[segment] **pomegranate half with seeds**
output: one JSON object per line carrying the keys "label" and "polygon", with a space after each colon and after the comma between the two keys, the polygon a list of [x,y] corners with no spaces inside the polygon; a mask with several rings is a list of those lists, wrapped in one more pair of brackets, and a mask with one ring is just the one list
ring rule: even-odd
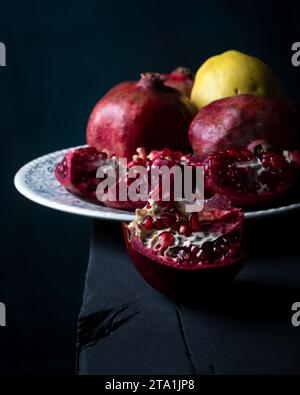
{"label": "pomegranate half with seeds", "polygon": [[235,205],[241,207],[248,207],[261,206],[280,198],[290,190],[296,183],[299,171],[299,153],[290,151],[274,152],[270,151],[269,148],[263,145],[257,145],[252,151],[248,149],[242,150],[228,150],[210,153],[203,163],[205,171],[205,192],[213,194],[218,193],[224,195]]}
{"label": "pomegranate half with seeds", "polygon": [[231,207],[227,200],[218,196],[206,201],[202,211],[195,213],[186,212],[182,203],[161,204],[150,200],[143,209],[136,210],[136,219],[128,225],[123,225],[124,234],[129,255],[137,270],[148,283],[161,292],[174,297],[200,291],[204,286],[225,282],[233,278],[238,272],[242,266],[245,255],[243,236],[243,214],[240,209]]}

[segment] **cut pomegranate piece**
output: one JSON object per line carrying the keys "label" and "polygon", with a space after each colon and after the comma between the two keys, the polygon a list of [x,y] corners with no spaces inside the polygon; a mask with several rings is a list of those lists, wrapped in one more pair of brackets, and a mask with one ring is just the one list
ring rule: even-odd
{"label": "cut pomegranate piece", "polygon": [[96,178],[97,169],[105,163],[108,158],[106,153],[102,152],[98,152],[95,148],[88,147],[86,148],[81,148],[68,152],[60,163],[58,163],[55,169],[55,175],[58,180],[66,189],[72,193],[95,203],[99,203],[99,202],[96,196],[96,189],[100,180]]}
{"label": "cut pomegranate piece", "polygon": [[[177,165],[182,167],[185,166],[190,166],[194,168],[201,165],[201,162],[194,158],[189,154],[185,155],[180,151],[174,151],[167,148],[160,151],[154,150],[147,155],[144,149],[138,148],[137,150],[138,154],[134,155],[132,160],[128,165],[128,171],[132,168],[135,166],[142,166],[147,170],[145,183],[148,185],[148,192],[152,191],[155,196],[155,200],[161,199],[162,190],[161,186],[163,181],[162,178],[161,171],[159,171],[159,176],[155,181],[151,180],[151,172],[154,167],[160,167],[164,166],[171,168]],[[129,195],[126,201],[122,201],[110,199],[104,202],[105,206],[126,210],[132,210],[143,207],[146,203],[148,198],[148,193],[145,198],[141,197],[138,201],[132,201]],[[118,196],[120,187],[121,188],[128,191],[129,186],[136,180],[135,176],[130,178],[127,171],[123,176],[118,179],[116,186],[117,196]],[[157,221],[155,227],[164,226],[164,224],[160,225]],[[171,220],[166,216],[165,221]]]}
{"label": "cut pomegranate piece", "polygon": [[240,209],[231,207],[227,200],[218,196],[206,201],[202,211],[198,213],[193,213],[193,222],[197,216],[197,230],[193,231],[190,226],[190,214],[185,212],[182,204],[172,203],[177,214],[175,222],[169,223],[160,229],[148,225],[151,218],[151,224],[161,220],[166,214],[170,215],[170,209],[150,200],[145,208],[136,211],[137,218],[132,223],[123,225],[124,234],[128,251],[133,263],[138,271],[148,283],[158,290],[171,296],[176,296],[182,293],[199,291],[199,287],[232,279],[239,271],[243,263],[245,255],[242,224],[243,220],[243,215]]}
{"label": "cut pomegranate piece", "polygon": [[[133,156],[132,160],[128,165],[127,171],[119,177],[118,170],[119,159],[115,157],[109,158],[105,152],[99,152],[94,148],[86,147],[74,150],[66,154],[62,161],[56,166],[55,175],[58,180],[66,189],[82,198],[97,204],[104,204],[109,207],[125,210],[134,210],[137,208],[141,208],[147,203],[148,195],[135,201],[131,200],[127,193],[123,202],[119,198],[119,191],[122,186],[123,191],[128,192],[130,186],[137,179],[134,177],[129,177],[129,171],[135,166],[141,166],[146,169],[145,180],[148,186],[149,193],[152,186],[160,198],[162,178],[160,172],[156,183],[151,182],[151,171],[154,166],[157,167],[166,166],[170,168],[176,165],[197,167],[201,163],[189,155],[185,155],[178,151],[173,151],[167,148],[160,151],[153,151],[147,156],[145,150],[141,148],[137,149],[137,154]],[[117,172],[117,182],[105,191],[108,198],[106,199],[96,191],[98,186],[102,179],[96,177],[98,168],[105,165],[110,165],[114,166]],[[164,228],[165,224],[175,220],[170,216],[166,215],[162,220],[162,224],[157,223],[153,226]]]}
{"label": "cut pomegranate piece", "polygon": [[234,205],[244,207],[258,206],[263,205],[284,195],[295,183],[299,169],[296,159],[296,155],[288,151],[278,153],[267,151],[263,145],[259,145],[254,148],[254,152],[247,150],[229,150],[211,153],[203,162],[205,171],[205,183],[206,191],[212,194],[217,193],[222,194],[228,198]]}

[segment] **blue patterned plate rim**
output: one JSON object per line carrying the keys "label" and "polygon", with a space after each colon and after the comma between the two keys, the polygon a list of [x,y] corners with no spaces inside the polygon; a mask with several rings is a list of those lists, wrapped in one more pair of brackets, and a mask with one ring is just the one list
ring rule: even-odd
{"label": "blue patterned plate rim", "polygon": [[[15,187],[22,195],[36,203],[51,208],[65,212],[89,217],[97,219],[103,219],[115,221],[132,221],[135,215],[131,212],[114,209],[86,202],[72,195],[61,186],[54,176],[54,170],[55,166],[69,150],[85,146],[78,146],[56,151],[33,160],[21,167],[15,176],[14,181]],[[246,219],[257,219],[282,214],[300,209],[300,202],[278,207],[255,211],[244,212]]]}

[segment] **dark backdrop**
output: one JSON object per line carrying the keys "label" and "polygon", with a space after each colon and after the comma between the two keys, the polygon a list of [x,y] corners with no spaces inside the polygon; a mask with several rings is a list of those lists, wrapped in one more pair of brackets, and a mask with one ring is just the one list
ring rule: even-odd
{"label": "dark backdrop", "polygon": [[8,327],[0,329],[0,371],[26,373],[73,373],[75,364],[75,339],[76,321],[81,301],[84,276],[89,250],[90,220],[54,211],[34,204],[22,197],[14,190],[13,177],[19,167],[33,158],[57,149],[84,143],[86,120],[93,105],[107,89],[119,81],[138,78],[141,71],[168,71],[181,64],[196,69],[207,57],[229,49],[238,49],[262,58],[272,66],[284,82],[291,96],[299,101],[300,70],[291,65],[291,44],[300,40],[299,13],[300,7],[288,1],[281,2],[280,6],[274,2],[258,1],[135,1],[19,1],[0,1],[0,40],[7,45],[7,67],[0,69],[1,186],[1,233],[0,300],[6,303],[8,314]]}

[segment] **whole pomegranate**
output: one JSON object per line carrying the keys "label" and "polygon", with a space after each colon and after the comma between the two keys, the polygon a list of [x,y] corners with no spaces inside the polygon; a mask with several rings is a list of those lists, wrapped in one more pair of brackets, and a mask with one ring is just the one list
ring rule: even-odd
{"label": "whole pomegranate", "polygon": [[130,159],[138,147],[144,147],[148,152],[152,149],[162,149],[167,146],[176,150],[180,149],[187,152],[191,149],[188,140],[188,130],[190,123],[197,111],[195,107],[188,98],[176,89],[166,86],[160,74],[150,73],[144,73],[138,82],[126,82],[119,84],[113,88],[97,103],[90,116],[87,127],[87,145],[94,147],[100,151],[105,150],[111,155]]}
{"label": "whole pomegranate", "polygon": [[160,291],[174,297],[180,294],[194,293],[198,294],[203,286],[208,286],[231,279],[237,274],[241,267],[245,256],[242,225],[243,215],[240,209],[232,208],[226,199],[217,196],[205,202],[202,212],[188,213],[184,211],[184,205],[172,203],[166,206],[150,200],[144,208],[136,211],[136,218],[132,223],[123,225],[125,239],[129,255],[137,270],[149,284]]}
{"label": "whole pomegranate", "polygon": [[226,98],[215,101],[201,109],[196,116],[190,126],[189,133],[189,139],[194,152],[199,158],[204,158],[210,153],[230,149],[235,149],[239,148],[246,149],[250,143],[257,141],[272,146],[275,151],[290,150],[295,150],[299,147],[300,125],[299,108],[288,100],[272,99],[265,97],[245,94]]}
{"label": "whole pomegranate", "polygon": [[281,197],[285,194],[295,185],[299,173],[298,152],[294,152],[284,151],[280,153],[273,152],[261,144],[253,148],[253,152],[249,150],[233,149],[210,153],[203,163],[205,171],[205,191],[212,194],[219,193],[227,197],[235,206],[245,207],[262,206]]}
{"label": "whole pomegranate", "polygon": [[187,96],[190,97],[192,88],[194,83],[194,75],[192,71],[188,68],[182,67],[177,67],[175,70],[170,73],[167,73],[162,75],[165,85],[170,86],[177,89]]}

